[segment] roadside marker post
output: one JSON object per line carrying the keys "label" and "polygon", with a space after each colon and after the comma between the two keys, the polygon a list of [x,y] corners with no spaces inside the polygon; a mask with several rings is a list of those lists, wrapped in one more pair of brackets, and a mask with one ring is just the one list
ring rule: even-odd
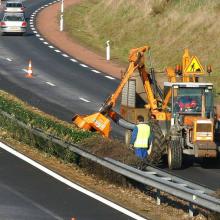
{"label": "roadside marker post", "polygon": [[60,22],[60,30],[62,33],[63,29],[64,24],[62,23],[64,23],[63,19],[64,9],[64,0],[61,0],[61,9]]}
{"label": "roadside marker post", "polygon": [[106,60],[109,61],[110,59],[110,41],[108,41],[110,40],[106,41]]}
{"label": "roadside marker post", "polygon": [[61,14],[60,17],[60,30],[62,33],[63,29],[63,14]]}
{"label": "roadside marker post", "polygon": [[62,0],[61,3],[61,13],[64,13],[64,0]]}

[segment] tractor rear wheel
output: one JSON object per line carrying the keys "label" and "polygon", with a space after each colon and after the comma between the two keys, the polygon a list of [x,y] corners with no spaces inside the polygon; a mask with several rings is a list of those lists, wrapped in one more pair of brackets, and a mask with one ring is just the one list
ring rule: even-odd
{"label": "tractor rear wheel", "polygon": [[147,165],[148,164],[157,165],[162,162],[162,157],[164,156],[166,149],[167,143],[160,127],[157,121],[153,119],[149,121],[149,124],[151,128],[151,132],[153,133],[153,140],[152,149],[146,160]]}
{"label": "tractor rear wheel", "polygon": [[180,169],[182,166],[182,155],[183,157],[182,151],[182,147],[180,141],[180,140],[176,139],[178,140],[170,140],[168,144],[168,165],[169,169]]}

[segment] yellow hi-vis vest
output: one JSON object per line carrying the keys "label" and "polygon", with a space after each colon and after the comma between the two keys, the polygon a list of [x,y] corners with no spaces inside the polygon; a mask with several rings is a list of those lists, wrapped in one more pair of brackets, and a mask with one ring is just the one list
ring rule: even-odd
{"label": "yellow hi-vis vest", "polygon": [[136,139],[134,143],[134,147],[137,148],[148,148],[148,141],[150,134],[150,126],[146,124],[138,124],[137,127],[138,127],[138,131]]}

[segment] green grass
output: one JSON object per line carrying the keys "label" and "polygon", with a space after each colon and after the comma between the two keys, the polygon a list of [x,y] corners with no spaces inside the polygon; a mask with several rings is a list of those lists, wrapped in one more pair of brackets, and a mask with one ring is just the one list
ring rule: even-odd
{"label": "green grass", "polygon": [[153,66],[158,70],[162,70],[168,66],[174,66],[181,62],[182,53],[184,48],[189,48],[191,53],[196,55],[200,58],[202,65],[211,64],[214,71],[214,81],[218,94],[220,91],[219,87],[220,75],[220,61],[220,54],[218,50],[220,47],[220,19],[219,15],[220,9],[220,4],[218,0],[147,0],[138,1],[134,0],[83,0],[80,4],[68,8],[64,14],[65,29],[67,33],[82,44],[87,46],[103,55],[105,54],[105,41],[111,40],[111,48],[112,58],[122,63],[127,63],[128,54],[130,49],[146,45],[150,45],[152,49],[152,56]]}

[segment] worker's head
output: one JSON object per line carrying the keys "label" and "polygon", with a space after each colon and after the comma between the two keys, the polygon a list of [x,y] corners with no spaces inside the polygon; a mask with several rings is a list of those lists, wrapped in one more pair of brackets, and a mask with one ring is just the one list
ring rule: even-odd
{"label": "worker's head", "polygon": [[137,122],[144,122],[144,117],[142,115],[138,115],[137,118]]}

